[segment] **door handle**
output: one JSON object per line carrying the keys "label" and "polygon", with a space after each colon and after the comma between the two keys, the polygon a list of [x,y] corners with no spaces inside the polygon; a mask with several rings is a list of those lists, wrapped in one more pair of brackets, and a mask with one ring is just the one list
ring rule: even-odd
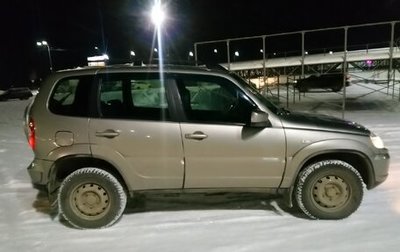
{"label": "door handle", "polygon": [[110,129],[109,129],[107,130],[106,130],[102,132],[96,132],[95,136],[96,135],[98,137],[113,138],[119,136],[120,133]]}
{"label": "door handle", "polygon": [[185,138],[187,139],[202,140],[208,137],[208,135],[203,133],[204,132],[197,131],[196,132],[189,134],[185,134]]}

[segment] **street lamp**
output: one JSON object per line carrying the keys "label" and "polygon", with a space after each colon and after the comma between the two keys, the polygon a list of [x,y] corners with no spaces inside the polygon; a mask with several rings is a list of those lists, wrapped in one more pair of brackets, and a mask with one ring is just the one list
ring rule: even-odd
{"label": "street lamp", "polygon": [[160,28],[165,19],[165,13],[161,4],[161,1],[156,1],[154,6],[153,7],[151,11],[151,19],[154,24],[155,25],[157,29],[161,29]]}
{"label": "street lamp", "polygon": [[50,72],[54,71],[53,70],[52,60],[50,47],[48,43],[49,42],[42,40],[44,41],[40,41],[36,42],[36,45],[40,47],[45,46],[47,47],[48,54],[49,60]]}
{"label": "street lamp", "polygon": [[134,51],[132,49],[130,52],[130,59],[133,63],[133,60],[132,60],[136,55]]}
{"label": "street lamp", "polygon": [[98,46],[94,46],[93,49],[94,47],[94,51],[95,55],[101,55],[100,50]]}
{"label": "street lamp", "polygon": [[234,61],[236,61],[236,57],[239,57],[240,53],[239,55],[239,51],[235,51],[234,54]]}
{"label": "street lamp", "polygon": [[192,61],[191,60],[194,56],[194,55],[193,51],[189,51],[188,56],[188,61]]}
{"label": "street lamp", "polygon": [[153,41],[154,53],[158,53],[158,59],[160,68],[160,70],[163,65],[163,55],[162,34],[162,27],[164,22],[166,18],[166,14],[165,7],[166,6],[162,5],[161,0],[154,0],[154,4],[151,10],[151,20],[155,27],[155,32],[154,36],[158,37],[157,38],[157,44],[156,48],[154,45],[155,43],[154,39]]}

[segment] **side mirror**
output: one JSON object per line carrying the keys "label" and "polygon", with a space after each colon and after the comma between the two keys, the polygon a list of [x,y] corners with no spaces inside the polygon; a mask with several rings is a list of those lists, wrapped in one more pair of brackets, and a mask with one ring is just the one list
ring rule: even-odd
{"label": "side mirror", "polygon": [[262,111],[254,111],[251,113],[250,126],[253,127],[267,127],[271,126],[271,124],[268,118],[268,114]]}

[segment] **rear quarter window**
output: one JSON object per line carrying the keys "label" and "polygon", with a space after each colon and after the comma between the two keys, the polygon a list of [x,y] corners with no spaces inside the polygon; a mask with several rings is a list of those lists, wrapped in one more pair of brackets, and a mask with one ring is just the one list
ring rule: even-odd
{"label": "rear quarter window", "polygon": [[72,116],[83,117],[88,116],[89,112],[89,95],[93,78],[92,76],[75,76],[73,77],[65,78],[58,81],[54,88],[49,101],[49,109],[52,113],[60,115]]}

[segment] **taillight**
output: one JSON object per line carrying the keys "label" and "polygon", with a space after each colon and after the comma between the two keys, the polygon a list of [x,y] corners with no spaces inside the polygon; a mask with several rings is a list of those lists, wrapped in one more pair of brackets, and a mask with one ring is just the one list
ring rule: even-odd
{"label": "taillight", "polygon": [[29,145],[34,151],[36,143],[35,134],[35,124],[33,119],[31,118],[29,118],[28,129],[28,141]]}

